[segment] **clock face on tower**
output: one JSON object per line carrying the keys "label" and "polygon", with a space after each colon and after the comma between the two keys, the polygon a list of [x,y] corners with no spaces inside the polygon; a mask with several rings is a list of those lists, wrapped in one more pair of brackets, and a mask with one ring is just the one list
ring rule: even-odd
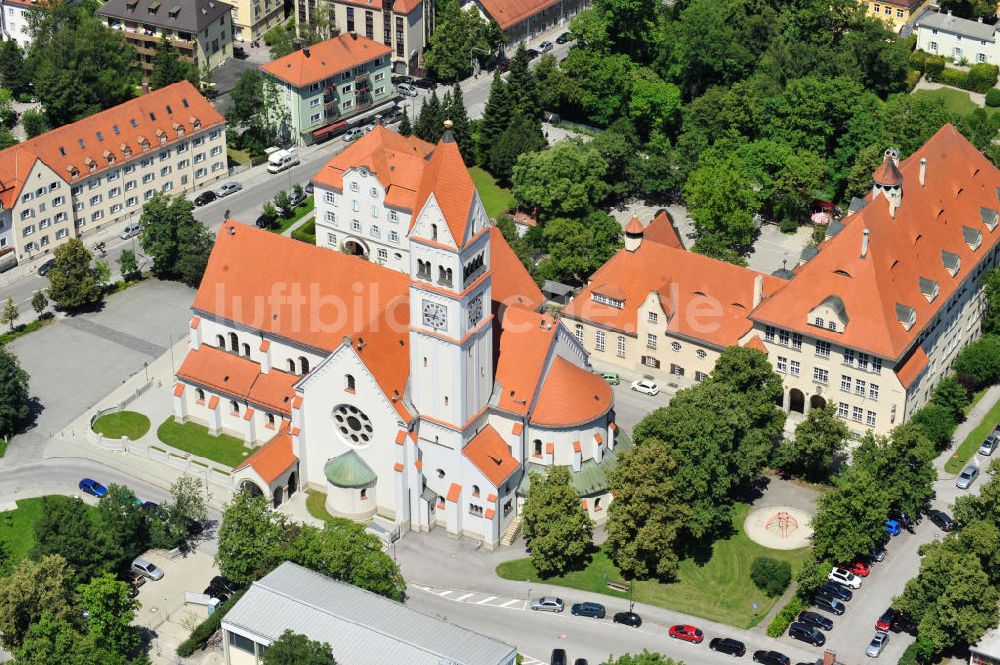
{"label": "clock face on tower", "polygon": [[447,326],[447,310],[444,305],[425,300],[422,303],[423,324],[426,326],[436,330],[444,330]]}
{"label": "clock face on tower", "polygon": [[468,323],[470,328],[473,327],[481,320],[483,312],[482,303],[482,295],[478,295],[470,300],[468,312]]}

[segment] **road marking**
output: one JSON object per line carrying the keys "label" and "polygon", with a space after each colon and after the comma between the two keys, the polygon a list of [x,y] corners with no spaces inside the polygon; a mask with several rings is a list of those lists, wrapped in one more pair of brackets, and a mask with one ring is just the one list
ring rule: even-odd
{"label": "road marking", "polygon": [[470,597],[474,595],[473,593],[468,593],[466,594],[454,599],[457,602],[463,602]]}
{"label": "road marking", "polygon": [[508,601],[507,601],[499,605],[499,607],[506,608],[520,601],[517,599],[513,599]]}
{"label": "road marking", "polygon": [[496,596],[488,596],[488,597],[478,601],[475,603],[480,605],[488,603],[496,599]]}
{"label": "road marking", "polygon": [[431,593],[437,593],[435,594],[445,598],[449,596],[454,591],[450,590],[443,590],[445,591],[433,592]]}

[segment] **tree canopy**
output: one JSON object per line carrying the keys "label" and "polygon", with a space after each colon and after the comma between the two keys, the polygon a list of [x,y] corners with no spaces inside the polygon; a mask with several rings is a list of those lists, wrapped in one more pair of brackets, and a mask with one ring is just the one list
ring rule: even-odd
{"label": "tree canopy", "polygon": [[29,389],[29,375],[19,364],[18,358],[5,347],[0,349],[0,436],[9,437],[18,432],[27,421],[31,414],[31,403]]}
{"label": "tree canopy", "polygon": [[171,197],[158,192],[144,204],[140,220],[141,230],[140,242],[144,250],[153,260],[152,273],[162,279],[177,279],[190,286],[198,286],[205,271],[214,240],[207,228],[193,217],[193,203],[183,196]]}
{"label": "tree canopy", "polygon": [[581,505],[579,496],[571,484],[569,470],[562,466],[550,466],[545,474],[533,472],[530,477],[530,485],[523,511],[523,521],[525,538],[531,551],[531,562],[540,576],[547,577],[564,573],[581,565],[592,546],[593,522]]}
{"label": "tree canopy", "polygon": [[98,302],[102,296],[102,290],[94,268],[91,264],[93,259],[92,255],[79,238],[70,238],[54,250],[53,257],[55,264],[47,274],[50,284],[48,290],[49,298],[60,308],[70,310],[82,308]]}
{"label": "tree canopy", "polygon": [[271,643],[261,658],[263,665],[336,665],[336,661],[332,658],[330,645],[313,640],[302,634],[295,633],[287,629],[278,639]]}

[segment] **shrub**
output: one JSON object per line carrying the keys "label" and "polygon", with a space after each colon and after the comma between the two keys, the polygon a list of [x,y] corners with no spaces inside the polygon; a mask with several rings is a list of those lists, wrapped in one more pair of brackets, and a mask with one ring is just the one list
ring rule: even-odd
{"label": "shrub", "polygon": [[924,72],[931,80],[937,80],[937,79],[943,70],[945,65],[945,58],[938,56],[927,56],[925,59]]}
{"label": "shrub", "polygon": [[992,88],[987,91],[985,99],[986,105],[990,107],[1000,107],[1000,89]]}
{"label": "shrub", "polygon": [[797,220],[787,218],[780,221],[779,228],[782,233],[792,234],[796,232],[799,226]]}
{"label": "shrub", "polygon": [[938,75],[936,80],[944,84],[965,89],[968,87],[968,76],[966,72],[950,68],[945,67],[942,72]]}
{"label": "shrub", "polygon": [[914,50],[909,57],[909,65],[912,69],[922,73],[924,72],[928,55],[924,50]]}
{"label": "shrub", "polygon": [[931,403],[913,413],[909,422],[926,436],[939,451],[948,448],[957,423],[948,408],[939,404]]}
{"label": "shrub", "polygon": [[234,604],[242,597],[244,591],[239,591],[218,606],[216,611],[194,629],[189,637],[177,647],[176,653],[183,658],[189,657],[207,645],[208,641],[221,627],[221,621]]}
{"label": "shrub", "polygon": [[907,70],[906,81],[906,90],[908,94],[914,90],[922,75],[920,71],[914,70]]}
{"label": "shrub", "polygon": [[998,73],[1000,70],[996,65],[985,63],[978,63],[971,66],[966,76],[966,84],[968,89],[981,93],[985,93],[994,88],[998,80]]}
{"label": "shrub", "polygon": [[791,580],[791,566],[789,562],[761,555],[754,560],[751,567],[751,578],[755,585],[770,597],[780,596],[788,586]]}
{"label": "shrub", "polygon": [[786,631],[790,623],[795,620],[800,612],[806,608],[805,601],[795,595],[779,612],[769,624],[767,628],[767,634],[771,637],[779,637]]}
{"label": "shrub", "polygon": [[956,358],[953,365],[959,379],[970,393],[997,382],[1000,378],[1000,336],[994,335],[985,335],[963,349]]}
{"label": "shrub", "polygon": [[971,400],[964,386],[960,383],[955,375],[948,375],[933,389],[931,403],[940,405],[948,409],[956,423],[965,421],[965,411]]}

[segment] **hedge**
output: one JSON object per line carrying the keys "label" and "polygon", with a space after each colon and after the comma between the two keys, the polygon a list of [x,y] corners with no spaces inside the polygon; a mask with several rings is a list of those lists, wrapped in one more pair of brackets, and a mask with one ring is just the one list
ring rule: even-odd
{"label": "hedge", "polygon": [[991,88],[986,92],[985,102],[987,106],[992,107],[1000,107],[1000,89],[995,88]]}
{"label": "hedge", "polygon": [[924,71],[929,78],[935,79],[940,75],[944,68],[946,62],[944,58],[939,56],[927,56],[925,60]]}
{"label": "hedge", "polygon": [[784,606],[769,624],[767,628],[767,634],[771,637],[778,637],[784,634],[790,623],[796,619],[799,613],[806,608],[805,601],[796,595]]}
{"label": "hedge", "polygon": [[226,601],[218,606],[216,611],[194,629],[189,637],[177,647],[176,652],[181,657],[186,658],[192,655],[197,651],[205,648],[209,640],[221,627],[221,621],[234,604],[241,598],[244,592],[241,590],[234,594]]}
{"label": "hedge", "polygon": [[909,57],[909,67],[922,73],[924,72],[928,55],[925,51],[919,50],[914,50]]}
{"label": "hedge", "polygon": [[929,79],[952,86],[980,93],[985,93],[991,90],[998,80],[998,73],[1000,69],[995,65],[980,63],[970,66],[968,73],[957,69],[945,67],[943,59],[928,57],[925,63],[925,70]]}
{"label": "hedge", "polygon": [[970,66],[967,76],[967,85],[969,89],[979,93],[986,93],[994,87],[997,83],[1000,69],[995,65],[984,63],[978,63]]}
{"label": "hedge", "polygon": [[907,93],[911,93],[914,90],[922,75],[920,71],[911,69],[907,71],[906,80],[906,89]]}

